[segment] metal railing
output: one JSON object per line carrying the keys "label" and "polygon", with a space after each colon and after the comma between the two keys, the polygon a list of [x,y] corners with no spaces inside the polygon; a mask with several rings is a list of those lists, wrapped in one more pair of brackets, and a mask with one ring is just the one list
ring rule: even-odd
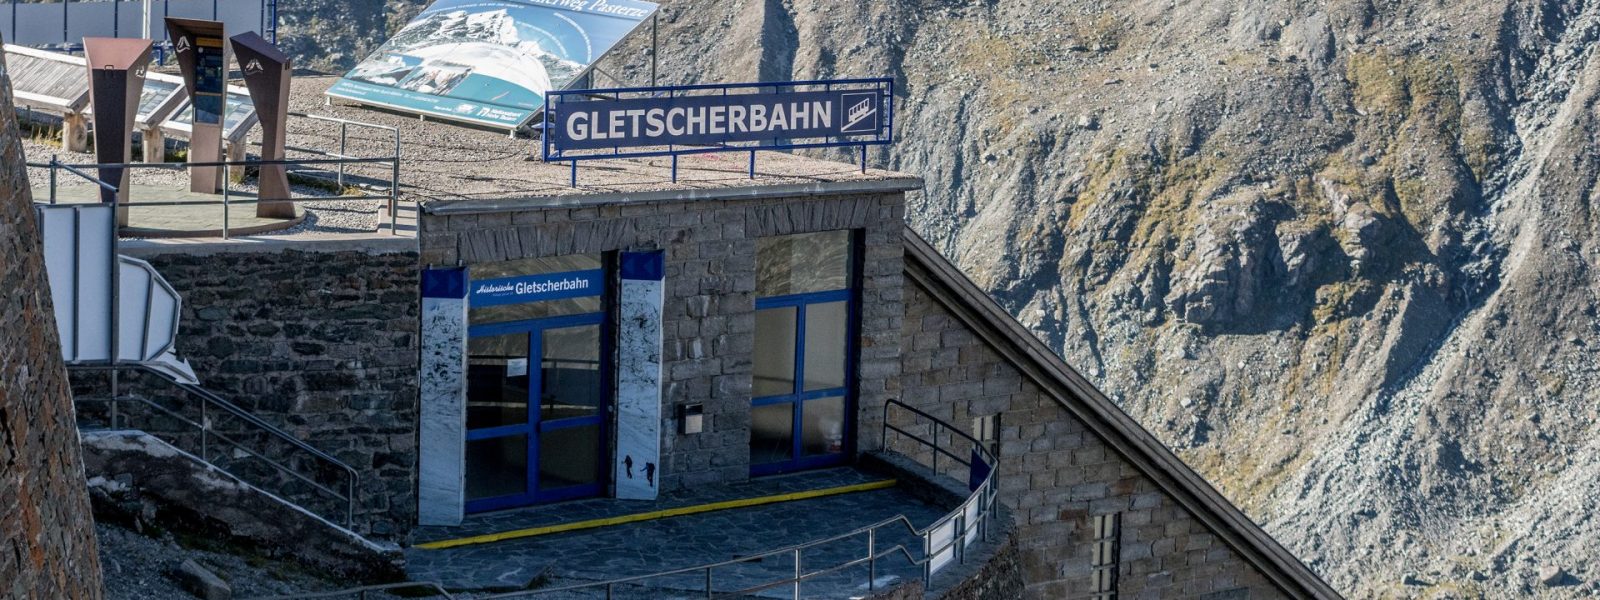
{"label": "metal railing", "polygon": [[131,201],[121,203],[120,207],[205,206],[222,205],[223,215],[221,232],[224,239],[230,239],[230,211],[232,206],[287,202],[291,203],[312,202],[379,200],[387,201],[391,233],[398,236],[398,195],[399,157],[223,161],[176,163],[96,163],[74,164],[61,163],[55,156],[47,163],[28,163],[29,167],[50,169],[49,204],[58,204],[56,169],[90,169],[105,168],[175,170],[203,168],[259,167],[273,165],[293,166],[371,164],[387,164],[391,166],[388,193],[318,197],[264,198],[232,198],[231,177],[222,177],[221,199],[217,200],[137,202]]}
{"label": "metal railing", "polygon": [[[107,398],[74,398],[78,404],[110,404],[110,425],[113,429],[121,427],[131,418],[131,413],[122,409],[123,402],[142,405],[199,433],[197,456],[205,463],[248,481],[246,473],[230,470],[217,463],[223,452],[239,452],[262,463],[342,505],[342,515],[320,515],[330,521],[342,523],[347,529],[354,525],[355,501],[359,480],[358,472],[345,462],[316,448],[202,387],[172,380],[160,371],[144,365],[111,364],[70,364],[69,369],[85,371],[132,370],[148,373],[154,378],[198,399],[198,420],[148,397],[114,394]],[[252,447],[240,441],[241,433],[220,431],[216,426],[216,416],[228,415],[326,468],[339,473],[341,483],[326,484],[313,473],[309,475],[267,455],[265,450]],[[183,438],[174,432],[140,429],[148,434],[173,438],[164,440],[181,447]],[[269,490],[282,487],[266,481],[249,481],[254,486]],[[319,512],[303,503],[295,502],[307,510]]]}
{"label": "metal railing", "polygon": [[[119,358],[117,315],[120,311],[118,296],[120,285],[120,240],[113,227],[108,246],[113,266],[108,287],[111,292],[111,318],[106,332],[110,353],[105,360],[84,361],[75,359],[67,361],[67,369],[78,371],[106,371],[109,375],[109,397],[104,399],[74,397],[75,403],[109,403],[109,425],[117,428],[124,419],[123,402],[134,402],[199,431],[199,457],[206,463],[243,479],[246,474],[235,472],[218,465],[214,458],[220,456],[212,451],[213,440],[256,459],[278,471],[309,486],[313,490],[343,503],[342,518],[328,518],[349,528],[354,525],[354,504],[360,477],[353,467],[293,436],[202,387],[174,380],[167,374],[145,363],[125,361]],[[244,444],[228,433],[215,430],[212,417],[214,410],[235,417],[267,436],[343,475],[342,492]],[[199,399],[200,414],[197,422],[170,408],[145,397],[121,396],[118,373],[123,370],[132,370],[145,373]],[[72,165],[61,165],[52,158],[52,164],[64,172],[81,178],[103,190],[115,192],[116,187]],[[109,205],[113,215],[122,204],[113,200]],[[53,168],[50,174],[53,192],[57,176]],[[251,482],[264,489],[274,486],[264,482]],[[164,432],[146,431],[154,436]],[[177,445],[182,442],[174,439],[168,441]]]}
{"label": "metal railing", "polygon": [[[876,591],[878,583],[879,562],[900,554],[910,566],[920,568],[924,586],[931,582],[932,576],[953,561],[965,563],[967,546],[979,539],[988,539],[995,515],[997,459],[984,444],[957,428],[898,400],[889,400],[884,407],[883,435],[884,449],[888,449],[888,433],[893,432],[948,457],[970,468],[974,466],[971,460],[960,456],[939,441],[938,432],[948,432],[950,440],[964,439],[984,465],[983,475],[960,505],[930,525],[919,529],[907,516],[899,515],[841,534],[720,562],[631,577],[533,590],[519,591],[483,596],[480,600],[536,597],[547,594],[582,591],[603,592],[606,598],[611,599],[620,587],[644,584],[650,580],[676,576],[692,575],[703,581],[702,589],[707,599],[722,595],[740,596],[780,588],[789,588],[791,598],[802,598],[805,582],[866,565],[867,590]],[[786,555],[794,562],[792,575],[733,590],[715,590],[717,570]],[[806,553],[834,543],[865,537],[865,551],[854,559],[810,571],[803,566]],[[899,409],[916,418],[931,422],[932,435],[926,440],[911,430],[891,425],[891,409]],[[920,548],[908,548],[902,543],[880,548],[879,539],[886,533],[906,532],[920,540]],[[932,474],[935,480],[942,475],[935,469]]]}

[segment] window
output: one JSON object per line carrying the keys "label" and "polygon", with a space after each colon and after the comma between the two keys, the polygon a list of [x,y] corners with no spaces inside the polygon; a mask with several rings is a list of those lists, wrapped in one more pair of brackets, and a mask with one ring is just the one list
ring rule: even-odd
{"label": "window", "polygon": [[1120,513],[1093,516],[1093,543],[1091,561],[1091,597],[1097,600],[1116,600],[1117,596],[1118,571],[1120,562]]}
{"label": "window", "polygon": [[999,443],[1000,413],[973,418],[972,434],[992,456],[999,456]]}
{"label": "window", "polygon": [[757,292],[754,339],[751,427],[751,461],[753,474],[768,474],[843,463],[852,429],[854,338],[857,327],[855,290],[857,242],[852,231],[834,231],[763,238],[757,244]]}

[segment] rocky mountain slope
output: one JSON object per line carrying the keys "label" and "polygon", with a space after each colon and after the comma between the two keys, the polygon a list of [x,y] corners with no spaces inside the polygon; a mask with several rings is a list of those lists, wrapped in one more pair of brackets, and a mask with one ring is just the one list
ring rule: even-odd
{"label": "rocky mountain slope", "polygon": [[[1596,99],[1600,94],[1600,0],[1479,0],[1468,2],[1377,0],[1040,0],[1024,2],[761,0],[670,0],[661,14],[660,80],[670,83],[893,75],[899,86],[899,144],[873,156],[878,164],[923,175],[929,184],[911,211],[914,226],[1281,540],[1352,597],[1584,597],[1600,594],[1600,338],[1600,254]],[[324,64],[349,64],[382,37],[346,36],[344,27],[394,28],[416,4],[313,0],[285,10],[291,43],[330,50]],[[647,36],[637,36],[604,66],[608,76],[628,84],[647,81]]]}

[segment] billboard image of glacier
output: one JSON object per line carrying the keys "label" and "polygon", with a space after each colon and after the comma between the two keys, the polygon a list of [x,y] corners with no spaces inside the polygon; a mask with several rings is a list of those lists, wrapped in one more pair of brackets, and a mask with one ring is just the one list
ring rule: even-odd
{"label": "billboard image of glacier", "polygon": [[330,96],[447,119],[496,127],[520,128],[540,109],[545,91],[565,89],[657,9],[657,4],[633,0],[437,0],[327,91]]}

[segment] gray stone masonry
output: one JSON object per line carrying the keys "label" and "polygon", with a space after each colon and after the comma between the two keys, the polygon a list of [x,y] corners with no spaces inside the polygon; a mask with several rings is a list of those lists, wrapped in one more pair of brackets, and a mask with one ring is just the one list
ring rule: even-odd
{"label": "gray stone masonry", "polygon": [[[1199,598],[1225,592],[1256,599],[1283,597],[1278,589],[1150,481],[927,294],[914,283],[906,289],[901,382],[903,400],[949,423],[968,428],[975,417],[1001,413],[999,499],[1012,509],[1027,598],[1054,599],[1089,597],[1091,576],[1092,516],[1122,512],[1119,598]],[[893,437],[890,447],[927,462],[928,454]],[[952,467],[952,476],[965,477]]]}
{"label": "gray stone masonry", "polygon": [[35,220],[6,66],[0,56],[0,332],[5,335],[0,347],[0,598],[102,598],[101,577],[72,404],[43,263],[43,252]]}
{"label": "gray stone masonry", "polygon": [[[199,253],[183,245],[139,247],[136,255],[152,264],[184,299],[177,345],[178,355],[190,361],[203,387],[353,467],[359,473],[354,530],[372,538],[404,542],[416,521],[417,412],[419,353],[419,269],[414,245],[403,241],[362,250],[317,251],[315,244],[250,251],[250,244],[220,245]],[[240,477],[302,504],[321,515],[343,514],[344,506],[323,495],[290,494],[255,477],[284,477],[277,472],[257,468],[254,473],[237,472]],[[316,464],[262,436],[240,435],[243,440],[269,444],[275,458],[294,458],[297,465]],[[124,390],[153,395],[170,394],[168,387],[140,386],[140,377],[127,377]],[[238,432],[253,431],[226,417],[214,417],[214,427]],[[161,432],[156,423],[135,420],[128,425]],[[335,472],[326,472],[324,485],[346,481]],[[95,378],[74,375],[80,392]],[[198,454],[198,444],[186,443],[179,446]]]}
{"label": "gray stone masonry", "polygon": [[[903,192],[876,194],[625,203],[573,208],[528,208],[522,211],[456,215],[424,214],[420,227],[423,264],[449,265],[609,251],[662,249],[666,250],[662,490],[746,480],[749,476],[748,447],[754,319],[756,239],[767,236],[845,229],[864,230],[864,254],[861,297],[862,320],[858,410],[863,449],[873,449],[884,399],[898,394],[903,262],[900,237],[904,212]],[[677,434],[676,405],[705,403],[705,432],[687,436]]]}

